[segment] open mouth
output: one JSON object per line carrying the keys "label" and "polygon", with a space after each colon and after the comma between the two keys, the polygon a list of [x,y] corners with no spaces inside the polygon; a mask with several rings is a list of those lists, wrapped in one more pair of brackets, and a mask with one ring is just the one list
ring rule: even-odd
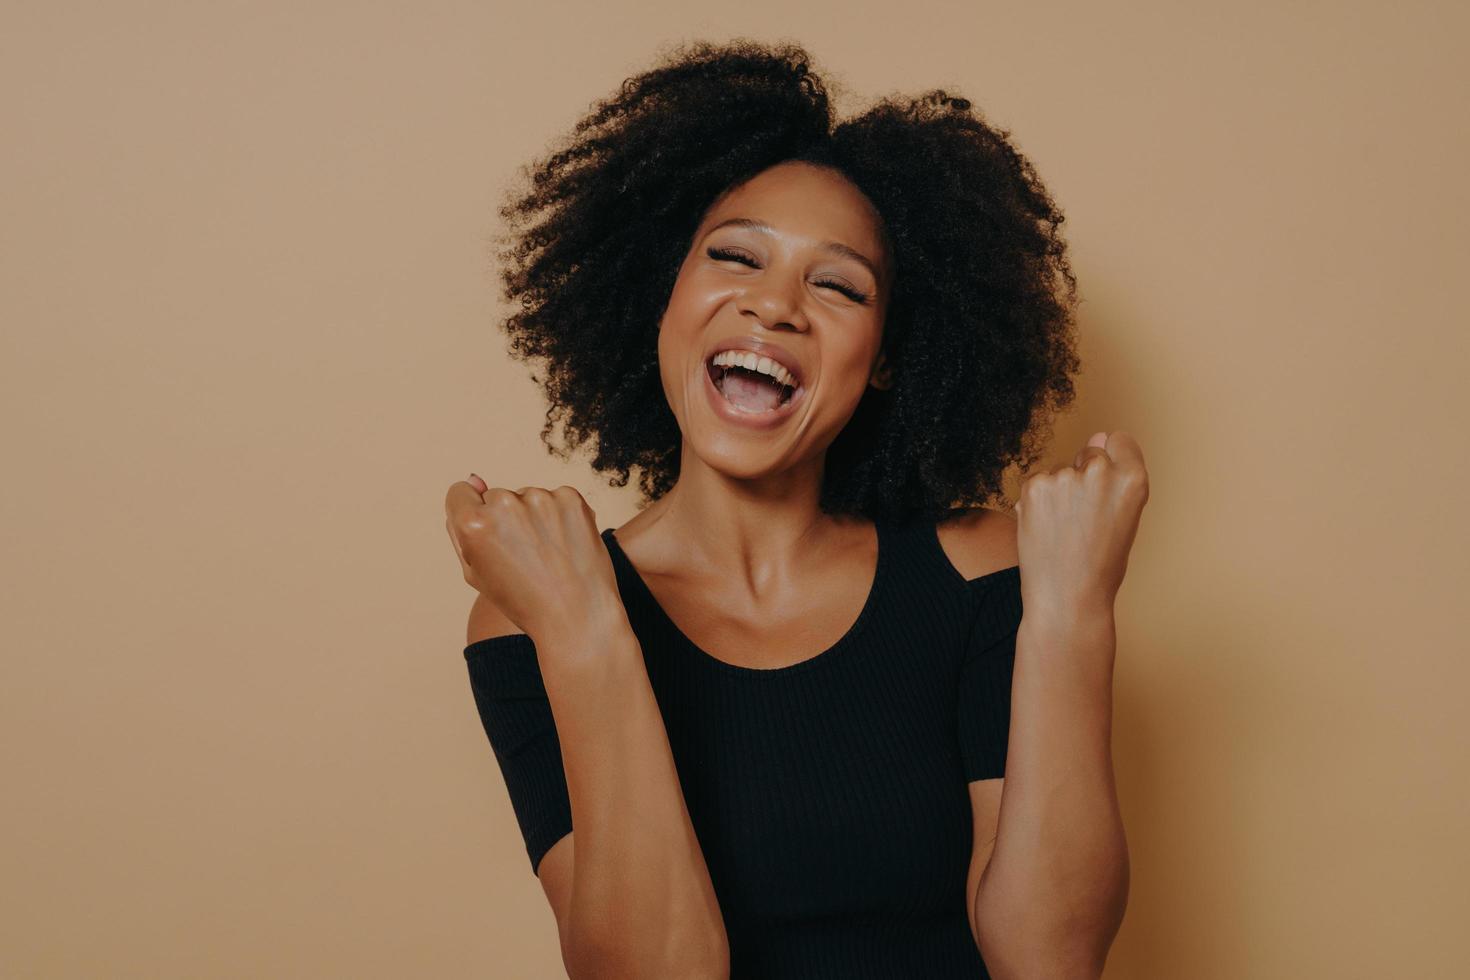
{"label": "open mouth", "polygon": [[738,352],[720,352],[706,362],[706,369],[716,390],[735,408],[746,413],[756,415],[784,410],[802,390],[799,380],[778,366],[768,365],[769,370],[763,371],[756,367],[747,366],[749,359],[742,360]]}

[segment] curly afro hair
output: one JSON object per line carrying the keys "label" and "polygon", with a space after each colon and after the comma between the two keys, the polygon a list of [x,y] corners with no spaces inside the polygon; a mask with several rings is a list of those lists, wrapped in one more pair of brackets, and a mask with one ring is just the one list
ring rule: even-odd
{"label": "curly afro hair", "polygon": [[[512,231],[502,252],[504,296],[520,308],[504,322],[512,357],[545,365],[541,383],[550,401],[540,439],[560,459],[589,441],[595,450],[591,465],[622,487],[636,469],[645,504],[667,492],[678,478],[682,436],[662,389],[657,359],[657,332],[677,275],[706,210],[723,191],[782,161],[802,160],[836,169],[875,204],[893,255],[893,286],[881,339],[893,381],[886,391],[870,387],[826,454],[821,510],[888,520],[933,518],[1004,495],[1003,472],[1014,462],[1026,471],[1041,455],[1052,416],[1074,399],[1072,376],[1079,368],[1073,332],[1077,288],[1058,229],[1064,219],[1025,157],[966,100],[937,89],[912,97],[889,97],[835,126],[827,87],[800,46],[740,40],[724,44],[688,42],[593,106],[561,144],[522,175],[530,179],[499,211]],[[563,427],[563,449],[552,441],[557,424]]]}

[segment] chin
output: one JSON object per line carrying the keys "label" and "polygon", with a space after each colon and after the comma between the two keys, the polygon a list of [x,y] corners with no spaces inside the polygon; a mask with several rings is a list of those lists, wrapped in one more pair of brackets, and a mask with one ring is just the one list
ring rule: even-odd
{"label": "chin", "polygon": [[733,439],[718,437],[686,440],[686,446],[699,460],[706,467],[729,479],[747,481],[776,475],[790,468],[785,451],[775,446],[743,445]]}

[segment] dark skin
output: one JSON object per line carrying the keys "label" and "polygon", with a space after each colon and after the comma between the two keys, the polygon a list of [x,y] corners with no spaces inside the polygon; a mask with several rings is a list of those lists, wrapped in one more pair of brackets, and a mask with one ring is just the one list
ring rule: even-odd
{"label": "dark skin", "polygon": [[[818,506],[826,449],[848,421],[867,387],[889,384],[880,345],[892,273],[879,218],[864,195],[839,173],[790,161],[767,170],[715,200],[696,231],[660,325],[658,356],[664,392],[683,436],[680,478],[671,490],[614,531],[619,543],[668,615],[692,642],[717,659],[754,670],[783,667],[818,655],[849,630],[866,600],[876,569],[876,533],[871,520],[824,514]],[[550,848],[537,871],[557,919],[567,963],[620,961],[684,975],[719,975],[729,956],[708,876],[688,823],[662,731],[594,514],[575,488],[492,488],[474,476],[450,487],[447,525],[467,580],[479,593],[470,617],[468,642],[520,630],[534,639],[561,735],[577,827],[598,827],[596,855],[579,863],[571,833]],[[981,507],[939,526],[940,542],[954,567],[967,579],[1023,563],[1023,621],[1011,742],[1028,790],[1008,802],[1018,826],[1061,829],[1008,836],[1000,874],[993,867],[1005,778],[970,782],[974,833],[967,894],[972,932],[981,943],[981,910],[995,923],[986,960],[1058,976],[1095,976],[1122,916],[1127,870],[1107,753],[1112,644],[1111,609],[1148,488],[1140,451],[1127,433],[1097,433],[1069,465],[1030,478],[1020,497],[1031,521]],[[733,423],[711,405],[705,359],[715,344],[734,338],[774,339],[798,364],[803,397],[778,424],[762,428]],[[631,920],[595,938],[580,938],[572,924],[592,922],[623,906],[630,890],[667,910],[661,935],[638,936]],[[1049,785],[1083,751],[1096,755],[1094,781]],[[730,218],[759,219],[770,231],[726,224]],[[688,952],[677,963],[663,960],[671,946]],[[621,703],[606,694],[619,684],[627,694]]]}
{"label": "dark skin", "polygon": [[[696,232],[660,325],[659,358],[664,391],[683,433],[682,469],[676,486],[614,533],[664,609],[691,641],[719,660],[750,668],[784,667],[828,648],[851,626],[867,597],[876,563],[876,533],[870,520],[824,515],[818,507],[825,451],[849,418],[866,386],[888,384],[879,348],[890,281],[877,216],[861,193],[841,176],[823,168],[792,162],[769,169],[714,203]],[[712,411],[704,394],[705,354],[719,340],[743,336],[771,337],[798,359],[805,392],[793,415],[772,430],[750,430],[729,424]],[[878,273],[855,258],[824,251],[821,242],[841,243],[868,258]],[[737,226],[713,228],[736,216],[770,223],[773,233]],[[708,255],[709,249],[745,260]]]}

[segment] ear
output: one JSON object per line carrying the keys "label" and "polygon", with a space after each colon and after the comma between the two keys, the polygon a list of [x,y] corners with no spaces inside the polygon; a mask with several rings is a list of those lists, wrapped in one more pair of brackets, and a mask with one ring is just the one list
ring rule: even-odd
{"label": "ear", "polygon": [[888,390],[892,384],[891,371],[886,360],[886,352],[881,350],[872,372],[869,383],[874,387],[880,390]]}

